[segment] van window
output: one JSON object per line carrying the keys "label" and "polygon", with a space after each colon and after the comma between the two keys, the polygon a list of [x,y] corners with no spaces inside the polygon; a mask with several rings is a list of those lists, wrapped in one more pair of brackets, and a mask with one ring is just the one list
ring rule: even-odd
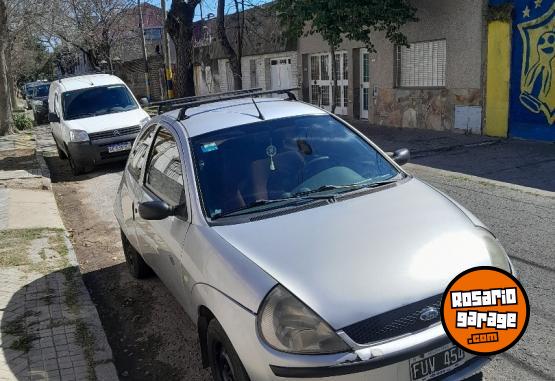
{"label": "van window", "polygon": [[64,115],[64,119],[69,120],[96,116],[121,112],[137,109],[138,105],[125,85],[110,85],[97,87],[87,88],[66,92],[62,94],[62,106]]}

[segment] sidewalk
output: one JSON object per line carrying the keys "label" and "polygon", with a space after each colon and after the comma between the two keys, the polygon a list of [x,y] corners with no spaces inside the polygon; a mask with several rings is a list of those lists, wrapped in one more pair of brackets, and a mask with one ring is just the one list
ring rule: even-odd
{"label": "sidewalk", "polygon": [[0,138],[0,243],[0,352],[0,380],[117,380],[117,374],[112,359],[112,354],[95,307],[83,283],[76,258],[59,214],[53,194],[50,189],[50,182],[41,156],[36,154],[34,134],[22,133]]}
{"label": "sidewalk", "polygon": [[449,131],[439,131],[410,128],[385,127],[381,126],[371,125],[366,121],[347,119],[346,120],[364,134],[380,147],[386,151],[393,151],[400,148],[408,148],[411,152],[411,156],[416,157],[425,155],[433,152],[446,151],[458,148],[497,144],[503,140],[499,138],[476,135],[467,135],[460,133],[456,133]]}

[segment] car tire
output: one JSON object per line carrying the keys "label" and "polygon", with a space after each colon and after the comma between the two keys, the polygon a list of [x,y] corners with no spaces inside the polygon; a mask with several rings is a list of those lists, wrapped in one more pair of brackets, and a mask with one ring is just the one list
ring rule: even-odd
{"label": "car tire", "polygon": [[151,268],[146,263],[140,254],[133,247],[126,237],[124,233],[120,229],[123,249],[126,261],[129,271],[134,278],[139,279],[146,278],[150,276],[153,272]]}
{"label": "car tire", "polygon": [[207,342],[208,356],[208,361],[212,372],[212,376],[215,381],[249,381],[248,375],[234,348],[219,322],[213,318],[208,325],[206,338]]}

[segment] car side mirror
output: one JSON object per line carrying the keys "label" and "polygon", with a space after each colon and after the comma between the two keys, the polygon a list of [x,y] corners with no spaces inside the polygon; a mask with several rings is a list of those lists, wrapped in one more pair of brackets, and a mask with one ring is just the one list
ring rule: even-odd
{"label": "car side mirror", "polygon": [[156,200],[154,201],[150,201],[139,203],[139,213],[140,217],[146,220],[162,220],[175,214],[175,208],[172,207],[165,202]]}
{"label": "car side mirror", "polygon": [[391,158],[399,165],[403,165],[409,162],[410,160],[410,153],[409,149],[405,148],[401,148],[389,154],[390,158]]}
{"label": "car side mirror", "polygon": [[140,99],[139,102],[140,103],[142,107],[148,107],[150,103],[149,102],[147,98],[145,97],[144,97]]}
{"label": "car side mirror", "polygon": [[57,123],[61,121],[60,120],[59,116],[55,113],[50,112],[48,115],[48,121],[53,123]]}

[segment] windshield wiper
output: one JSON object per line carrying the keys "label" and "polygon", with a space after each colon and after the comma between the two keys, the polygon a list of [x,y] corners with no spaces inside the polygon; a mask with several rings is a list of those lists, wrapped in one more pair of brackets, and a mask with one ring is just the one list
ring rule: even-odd
{"label": "windshield wiper", "polygon": [[334,185],[328,184],[330,185],[323,185],[315,189],[304,191],[297,192],[292,195],[292,197],[299,198],[303,197],[307,197],[313,199],[329,199],[334,197],[334,194],[328,195],[316,195],[316,193],[324,192],[334,190],[347,188],[351,188],[357,184],[345,185]]}
{"label": "windshield wiper", "polygon": [[[309,201],[313,198],[303,197],[290,197],[286,198],[276,199],[266,200],[266,199],[254,201],[246,206],[241,208],[224,213],[217,213],[211,216],[212,220],[218,219],[224,217],[238,216],[240,215],[252,213],[252,209],[257,207],[262,206],[280,203],[285,203],[281,206],[285,207],[290,206],[293,204],[297,204],[301,201]],[[263,211],[268,210],[267,208]]]}
{"label": "windshield wiper", "polygon": [[398,178],[394,179],[390,179],[386,180],[367,183],[361,184],[353,184],[350,189],[347,190],[342,192],[339,192],[340,195],[349,193],[363,189],[368,189],[375,188],[395,183],[399,181],[401,179]]}
{"label": "windshield wiper", "polygon": [[72,115],[69,117],[65,119],[69,120],[78,119],[80,118],[87,117],[93,117],[97,115],[94,113],[81,113],[79,114]]}

